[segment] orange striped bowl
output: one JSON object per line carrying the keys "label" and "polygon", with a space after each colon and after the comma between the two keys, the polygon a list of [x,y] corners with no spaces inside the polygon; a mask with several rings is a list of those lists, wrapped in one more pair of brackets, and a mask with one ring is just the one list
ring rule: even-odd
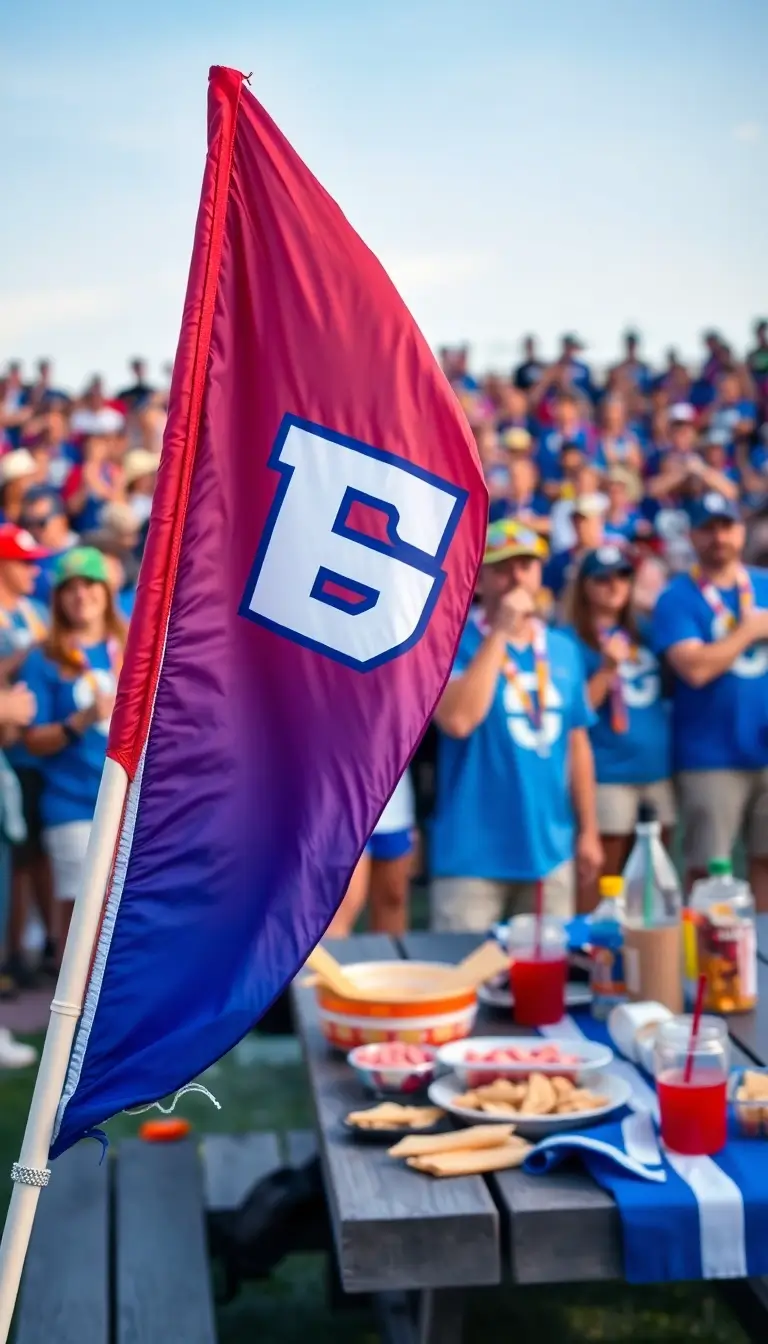
{"label": "orange striped bowl", "polygon": [[477,999],[474,990],[455,988],[453,967],[435,963],[393,961],[378,963],[372,962],[345,966],[345,971],[363,989],[370,989],[375,998],[355,1000],[343,998],[320,983],[315,986],[321,1027],[324,1037],[333,1048],[348,1051],[355,1046],[393,1040],[438,1046],[468,1036],[471,1032],[477,1012]]}

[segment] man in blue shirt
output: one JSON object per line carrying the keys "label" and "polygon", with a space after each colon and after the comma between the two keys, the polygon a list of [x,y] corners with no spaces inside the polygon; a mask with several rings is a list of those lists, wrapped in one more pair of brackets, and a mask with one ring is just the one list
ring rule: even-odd
{"label": "man in blue shirt", "polygon": [[507,914],[532,908],[536,883],[542,880],[548,912],[567,918],[574,910],[574,853],[581,882],[588,883],[595,879],[603,857],[596,822],[594,766],[588,732],[594,717],[586,701],[583,664],[576,646],[566,633],[546,628],[536,615],[545,543],[517,521],[505,520],[490,527],[480,586],[481,604],[470,619],[461,640],[451,678],[434,717],[439,731],[437,762],[437,799],[431,834],[431,910],[434,929],[484,929]]}
{"label": "man in blue shirt", "polygon": [[657,653],[664,655],[673,673],[673,754],[684,827],[684,841],[689,883],[705,873],[709,859],[730,853],[738,837],[743,834],[749,859],[749,875],[759,910],[768,911],[768,571],[744,567],[742,562],[745,534],[737,503],[716,492],[707,492],[691,506],[691,541],[698,562],[689,573],[676,576],[661,595],[653,615],[652,642]]}

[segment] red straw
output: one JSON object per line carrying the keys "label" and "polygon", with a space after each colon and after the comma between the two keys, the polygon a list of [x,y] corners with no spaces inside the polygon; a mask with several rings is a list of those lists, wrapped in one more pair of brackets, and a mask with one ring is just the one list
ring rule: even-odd
{"label": "red straw", "polygon": [[694,1053],[697,1045],[706,984],[706,975],[702,974],[699,978],[695,1003],[690,1041],[684,1071],[683,1083],[687,1084],[691,1083],[694,1059]]}
{"label": "red straw", "polygon": [[542,957],[543,925],[543,915],[544,885],[542,881],[537,881],[535,889],[535,904],[534,908],[535,918],[535,959],[539,961]]}

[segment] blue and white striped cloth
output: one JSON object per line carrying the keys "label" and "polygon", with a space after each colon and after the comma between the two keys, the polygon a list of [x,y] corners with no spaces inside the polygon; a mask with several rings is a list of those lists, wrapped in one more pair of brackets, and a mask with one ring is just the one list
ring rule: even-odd
{"label": "blue and white striped cloth", "polygon": [[[580,1132],[548,1138],[538,1145],[526,1164],[530,1171],[544,1172],[568,1157],[579,1157],[594,1179],[615,1198],[622,1224],[626,1281],[633,1283],[768,1276],[768,1141],[741,1138],[731,1132],[726,1148],[715,1157],[683,1157],[663,1150],[657,1137],[658,1110],[655,1090],[646,1076],[634,1065],[617,1057],[610,1069],[628,1080],[633,1090],[630,1107],[610,1117],[609,1121]],[[567,1017],[541,1034],[571,1042],[584,1038],[612,1045],[605,1026],[586,1012]]]}

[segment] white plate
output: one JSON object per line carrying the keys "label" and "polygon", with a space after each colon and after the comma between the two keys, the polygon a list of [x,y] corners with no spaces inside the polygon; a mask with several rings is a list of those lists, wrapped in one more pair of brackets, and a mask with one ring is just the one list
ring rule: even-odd
{"label": "white plate", "polygon": [[[477,1086],[477,1077],[486,1073],[488,1083],[498,1076],[518,1080],[534,1071],[552,1076],[563,1075],[583,1078],[587,1086],[595,1074],[609,1066],[614,1056],[611,1048],[585,1040],[553,1037],[527,1036],[468,1037],[442,1046],[437,1051],[438,1062],[444,1069],[456,1072],[459,1083],[469,1089],[468,1074],[473,1074],[472,1083]],[[467,1060],[468,1053],[487,1054],[493,1051],[515,1048],[531,1052],[553,1046],[558,1047],[562,1054],[575,1057],[577,1062],[570,1064],[559,1062],[484,1062],[480,1060]]]}
{"label": "white plate", "polygon": [[[504,986],[495,984],[491,982],[479,985],[477,993],[479,1001],[489,1007],[507,1011],[511,1011],[514,1004],[514,999],[508,983]],[[587,983],[573,982],[568,982],[566,986],[565,1000],[567,1009],[588,1006],[592,1003],[592,993]]]}
{"label": "white plate", "polygon": [[428,1095],[432,1104],[448,1112],[466,1124],[513,1123],[516,1132],[531,1139],[539,1139],[551,1134],[576,1130],[594,1125],[628,1102],[632,1094],[631,1083],[610,1073],[603,1073],[592,1089],[610,1099],[606,1105],[594,1110],[565,1115],[529,1116],[499,1116],[476,1110],[469,1110],[455,1105],[455,1098],[467,1090],[459,1081],[455,1074],[448,1075],[435,1081],[429,1088]]}

